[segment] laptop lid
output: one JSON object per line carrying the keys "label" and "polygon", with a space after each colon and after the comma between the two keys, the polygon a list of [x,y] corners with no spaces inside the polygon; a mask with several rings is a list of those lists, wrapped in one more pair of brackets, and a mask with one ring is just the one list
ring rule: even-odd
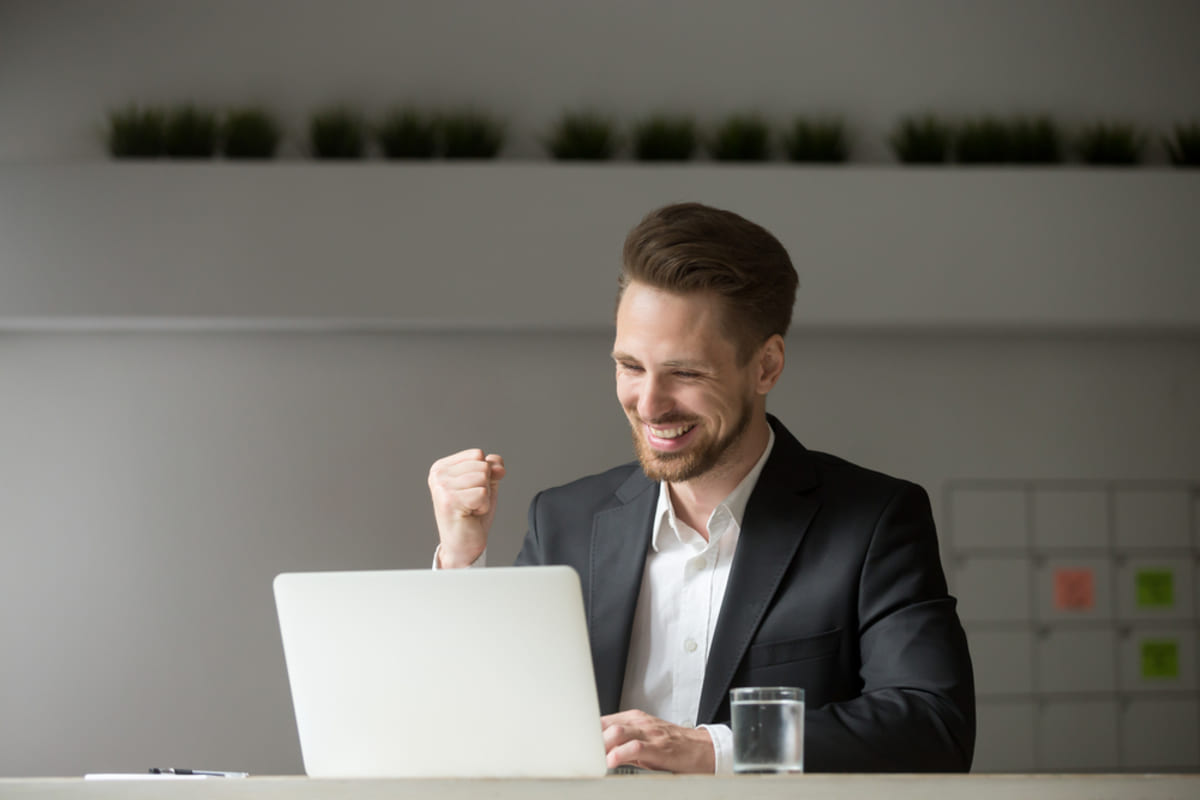
{"label": "laptop lid", "polygon": [[280,574],[274,581],[274,592],[305,771],[310,777],[574,777],[606,774],[597,698],[578,576],[570,567],[543,567],[295,573]]}

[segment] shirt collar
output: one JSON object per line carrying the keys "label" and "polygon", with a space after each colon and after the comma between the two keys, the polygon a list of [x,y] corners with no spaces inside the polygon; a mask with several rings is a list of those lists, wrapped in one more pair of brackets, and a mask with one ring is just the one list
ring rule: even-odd
{"label": "shirt collar", "polygon": [[[768,426],[769,438],[762,454],[750,471],[726,498],[715,507],[709,519],[710,523],[719,513],[727,513],[740,529],[747,504],[759,477],[772,450],[776,439],[773,429]],[[655,522],[652,534],[651,547],[656,553],[659,549],[659,537],[664,528],[674,532],[678,535],[675,514],[670,497],[668,483],[664,480],[660,484],[656,510],[653,518]]]}

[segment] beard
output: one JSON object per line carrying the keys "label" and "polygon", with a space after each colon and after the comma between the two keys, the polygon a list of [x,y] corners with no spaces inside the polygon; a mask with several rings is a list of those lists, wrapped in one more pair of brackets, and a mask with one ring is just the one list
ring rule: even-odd
{"label": "beard", "polygon": [[[683,451],[675,452],[661,452],[652,448],[646,440],[642,419],[630,418],[634,450],[644,473],[653,481],[683,482],[696,478],[720,467],[725,457],[738,442],[747,430],[753,415],[752,403],[746,402],[742,406],[734,427],[726,436],[697,442]],[[655,425],[690,425],[690,420],[669,417],[655,421]]]}

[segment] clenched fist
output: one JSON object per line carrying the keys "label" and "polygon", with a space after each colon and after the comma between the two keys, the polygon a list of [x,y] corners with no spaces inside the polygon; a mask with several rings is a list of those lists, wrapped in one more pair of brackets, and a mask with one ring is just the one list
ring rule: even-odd
{"label": "clenched fist", "polygon": [[479,448],[472,448],[440,459],[431,466],[428,480],[440,539],[439,564],[442,568],[467,567],[476,560],[486,547],[488,534],[495,514],[498,482],[506,475],[502,457],[495,454],[486,455]]}

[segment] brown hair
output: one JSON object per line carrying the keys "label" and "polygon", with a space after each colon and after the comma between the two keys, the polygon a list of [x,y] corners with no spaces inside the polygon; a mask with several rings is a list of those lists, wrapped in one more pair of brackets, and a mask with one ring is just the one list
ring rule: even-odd
{"label": "brown hair", "polygon": [[618,305],[626,287],[633,281],[674,293],[713,292],[724,300],[724,333],[737,344],[739,360],[745,364],[757,347],[774,334],[785,335],[790,323],[798,276],[784,247],[768,230],[732,212],[695,203],[679,203],[652,210],[627,236],[623,250],[623,266],[618,282]]}

